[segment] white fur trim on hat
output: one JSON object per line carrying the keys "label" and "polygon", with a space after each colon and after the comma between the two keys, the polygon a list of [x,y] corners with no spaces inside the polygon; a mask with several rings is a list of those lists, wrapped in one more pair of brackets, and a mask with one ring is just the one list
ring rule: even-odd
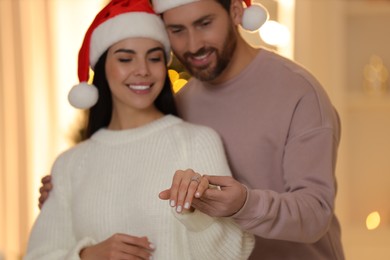
{"label": "white fur trim on hat", "polygon": [[154,11],[159,14],[160,14],[166,11],[167,10],[180,6],[186,4],[199,1],[200,0],[152,0],[153,6]]}
{"label": "white fur trim on hat", "polygon": [[73,87],[72,88],[69,93],[68,96],[69,103],[74,107],[80,109],[85,109],[89,108],[93,106],[97,103],[99,94],[98,93],[98,89],[93,85],[89,85],[89,84],[85,82],[81,82]]}
{"label": "white fur trim on hat", "polygon": [[268,12],[267,12],[266,8],[259,4],[252,4],[252,5],[244,9],[244,11],[241,24],[243,29],[250,31],[255,31],[257,30],[268,20],[269,16]]}
{"label": "white fur trim on hat", "polygon": [[170,58],[170,45],[167,33],[164,25],[161,19],[156,15],[143,12],[131,12],[118,15],[108,20],[97,27],[94,31],[91,38],[90,57],[90,64],[93,69],[102,54],[112,45],[124,39],[132,37],[143,37],[152,39],[162,43],[165,49],[168,62]]}
{"label": "white fur trim on hat", "polygon": [[[241,23],[243,29],[251,31],[257,30],[268,20],[269,16],[267,9],[262,5],[257,3],[251,4],[252,0],[243,0],[247,6],[244,11]],[[161,14],[168,10],[187,4],[200,1],[201,0],[152,0],[153,6],[155,12]]]}

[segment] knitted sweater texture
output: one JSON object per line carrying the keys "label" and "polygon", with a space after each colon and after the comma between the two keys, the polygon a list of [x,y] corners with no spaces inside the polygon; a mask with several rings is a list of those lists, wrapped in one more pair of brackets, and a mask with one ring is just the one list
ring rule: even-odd
{"label": "knitted sweater texture", "polygon": [[157,247],[152,259],[235,259],[245,259],[249,256],[254,244],[253,236],[243,232],[235,222],[228,218],[213,218],[197,211],[192,213],[178,214],[170,207],[167,201],[163,201],[158,198],[159,192],[170,187],[175,171],[191,168],[200,173],[212,173],[218,175],[230,175],[222,144],[217,134],[209,128],[191,125],[174,116],[169,115],[144,126],[129,130],[115,131],[101,129],[88,140],[61,154],[53,166],[52,173],[54,188],[39,215],[32,230],[25,260],[79,259],[79,251],[83,248],[105,240],[117,232],[137,236],[146,236]]}

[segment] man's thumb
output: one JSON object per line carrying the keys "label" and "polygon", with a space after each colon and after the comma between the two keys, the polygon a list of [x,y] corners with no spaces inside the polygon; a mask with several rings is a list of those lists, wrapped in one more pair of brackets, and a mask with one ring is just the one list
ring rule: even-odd
{"label": "man's thumb", "polygon": [[229,186],[230,180],[231,182],[232,177],[228,176],[220,176],[204,175],[203,177],[207,178],[207,179],[209,182],[209,184],[217,186]]}

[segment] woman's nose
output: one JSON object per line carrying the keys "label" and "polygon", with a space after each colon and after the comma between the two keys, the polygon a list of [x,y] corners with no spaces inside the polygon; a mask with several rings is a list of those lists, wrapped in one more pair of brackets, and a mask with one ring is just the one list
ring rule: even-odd
{"label": "woman's nose", "polygon": [[147,62],[143,61],[139,61],[136,66],[137,66],[135,70],[135,72],[136,74],[141,76],[145,76],[149,75],[150,72]]}

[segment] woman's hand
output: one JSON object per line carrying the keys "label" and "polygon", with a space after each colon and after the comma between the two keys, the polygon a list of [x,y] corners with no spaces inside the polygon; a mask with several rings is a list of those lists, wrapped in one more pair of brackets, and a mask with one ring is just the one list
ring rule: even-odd
{"label": "woman's hand", "polygon": [[147,237],[137,237],[124,234],[115,234],[104,241],[93,246],[87,247],[83,249],[80,253],[80,258],[83,260],[119,260],[126,259],[128,260],[151,259],[152,253],[154,249],[154,245],[149,242]]}
{"label": "woman's hand", "polygon": [[184,210],[190,210],[192,203],[194,197],[200,198],[209,185],[208,179],[202,177],[199,173],[197,173],[191,169],[184,170],[186,171],[180,170],[176,171],[173,178],[172,184],[170,188],[161,192],[159,195],[160,199],[167,200],[169,199],[170,205],[172,207],[176,207],[176,211],[180,213]]}

